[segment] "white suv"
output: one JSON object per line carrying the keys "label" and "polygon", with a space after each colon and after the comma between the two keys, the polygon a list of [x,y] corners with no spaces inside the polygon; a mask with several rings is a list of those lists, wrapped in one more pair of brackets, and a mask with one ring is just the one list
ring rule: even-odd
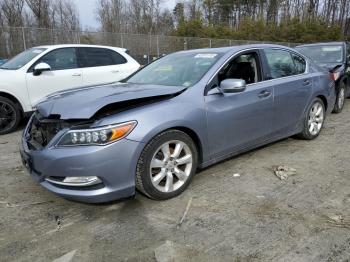
{"label": "white suv", "polygon": [[140,65],[131,57],[126,53],[127,49],[103,46],[79,45],[57,45],[53,46],[43,46],[32,48],[19,54],[12,59],[8,61],[0,67],[0,135],[8,133],[16,129],[22,117],[27,113],[33,111],[34,107],[37,103],[48,95],[55,92],[76,87],[101,84],[119,81],[127,77],[139,69]]}

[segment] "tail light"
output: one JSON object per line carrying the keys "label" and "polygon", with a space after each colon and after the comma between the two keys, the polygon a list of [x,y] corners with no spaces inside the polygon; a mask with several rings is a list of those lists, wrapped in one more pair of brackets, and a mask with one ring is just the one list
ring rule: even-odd
{"label": "tail light", "polygon": [[330,76],[333,81],[337,81],[338,80],[340,76],[340,72],[334,72],[330,73]]}

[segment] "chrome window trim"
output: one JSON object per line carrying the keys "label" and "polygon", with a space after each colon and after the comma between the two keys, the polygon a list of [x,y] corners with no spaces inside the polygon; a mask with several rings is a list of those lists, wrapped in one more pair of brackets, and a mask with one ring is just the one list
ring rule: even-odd
{"label": "chrome window trim", "polygon": [[273,81],[290,78],[298,76],[301,76],[309,74],[309,63],[307,59],[298,53],[288,49],[277,47],[268,47],[266,48],[254,48],[250,49],[248,48],[240,51],[232,55],[227,59],[224,62],[215,72],[208,81],[207,80],[206,86],[211,82],[218,73],[226,64],[226,63],[234,57],[242,53],[249,51],[257,51],[261,50],[264,51],[264,49],[275,49],[290,52],[288,53],[293,53],[301,57],[305,60],[306,66],[305,71],[304,73],[288,76],[277,78],[273,79],[263,80],[259,82],[248,84],[246,85],[247,87],[262,83]]}
{"label": "chrome window trim", "polygon": [[229,58],[224,61],[224,62],[215,72],[210,78],[210,79],[207,81],[206,86],[211,82],[221,69],[225,66],[228,61],[229,61],[234,57],[240,54],[241,53],[243,53],[247,51],[258,51],[261,49],[257,48],[251,48],[253,49],[248,48],[246,49],[238,51],[240,52],[235,53],[229,57]]}
{"label": "chrome window trim", "polygon": [[[295,54],[296,55],[304,59],[306,65],[304,73],[292,75],[290,76],[282,77],[273,79],[265,80],[266,81],[275,80],[290,77],[302,75],[310,73],[309,72],[309,64],[307,59],[297,52],[296,51],[283,48],[277,47],[268,47],[263,49],[264,52],[264,49],[271,49],[284,51]],[[293,59],[292,56],[291,58]]]}

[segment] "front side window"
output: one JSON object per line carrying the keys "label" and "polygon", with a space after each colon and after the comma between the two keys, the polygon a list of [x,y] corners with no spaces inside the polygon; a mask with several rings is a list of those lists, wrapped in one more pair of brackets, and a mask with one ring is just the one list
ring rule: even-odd
{"label": "front side window", "polygon": [[267,60],[268,65],[270,69],[270,75],[272,79],[273,79],[290,76],[296,74],[295,69],[294,61],[293,60],[290,52],[284,50],[272,49],[264,49]]}
{"label": "front side window", "polygon": [[242,54],[230,61],[219,71],[218,76],[218,81],[217,85],[220,85],[221,81],[228,79],[240,79],[245,80],[246,84],[250,84],[255,83],[261,81],[260,67],[260,63],[257,52],[250,52]]}
{"label": "front side window", "polygon": [[39,62],[43,62],[48,64],[49,65],[50,65],[52,71],[58,70],[62,70],[73,69],[77,68],[77,61],[76,52],[75,48],[61,48],[63,49],[58,49],[50,52],[42,57]]}
{"label": "front side window", "polygon": [[301,46],[296,48],[299,52],[313,60],[316,63],[341,63],[343,60],[343,49],[342,45],[316,45],[312,46]]}
{"label": "front side window", "polygon": [[294,54],[292,54],[293,62],[294,60],[296,74],[301,74],[305,73],[306,69],[306,62],[301,56]]}
{"label": "front side window", "polygon": [[125,58],[116,52],[115,51],[103,48],[91,48],[87,47],[85,48],[79,48],[80,67],[86,68],[87,67],[94,67],[109,66],[114,65],[123,64],[127,62]]}
{"label": "front side window", "polygon": [[172,86],[181,86],[188,87],[192,86],[199,81],[218,60],[222,55],[222,53],[198,52],[178,53],[169,55],[159,59],[142,69],[134,75],[127,79],[127,82],[139,84],[148,84]]}
{"label": "front side window", "polygon": [[32,48],[19,54],[5,63],[0,67],[1,69],[12,70],[17,70],[23,67],[24,66],[36,57],[46,50],[46,48]]}

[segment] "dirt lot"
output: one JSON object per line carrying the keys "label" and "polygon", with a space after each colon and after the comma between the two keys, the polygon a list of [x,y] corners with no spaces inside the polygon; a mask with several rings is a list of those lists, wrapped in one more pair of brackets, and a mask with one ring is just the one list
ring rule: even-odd
{"label": "dirt lot", "polygon": [[[52,261],[60,257],[60,261],[242,261],[350,261],[350,100],[343,113],[329,116],[324,131],[317,140],[308,142],[290,138],[229,160],[202,171],[195,177],[190,187],[183,195],[169,201],[157,202],[138,195],[132,200],[101,205],[90,205],[71,202],[55,196],[34,183],[21,166],[18,150],[20,132],[0,137],[0,261]],[[272,171],[273,166],[282,164],[295,168],[298,173],[281,182]],[[188,212],[180,224],[187,207]]]}

